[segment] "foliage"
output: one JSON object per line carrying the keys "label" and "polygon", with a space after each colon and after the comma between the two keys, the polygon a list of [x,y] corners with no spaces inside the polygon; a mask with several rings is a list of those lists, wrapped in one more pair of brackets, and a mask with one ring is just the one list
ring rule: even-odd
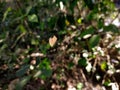
{"label": "foliage", "polygon": [[[57,85],[54,85],[54,82],[60,86],[60,89],[65,89],[66,87],[70,88],[68,82],[69,84],[69,78],[66,77],[71,73],[68,72],[72,71],[77,78],[76,72],[80,69],[82,76],[89,77],[95,82],[99,82],[107,88],[109,84],[114,82],[118,82],[117,80],[112,78],[112,75],[116,75],[118,69],[120,56],[119,51],[120,53],[120,40],[115,41],[119,36],[120,32],[119,28],[113,23],[119,15],[118,9],[115,6],[112,0],[35,0],[29,1],[31,0],[26,0],[22,1],[18,0],[12,1],[11,1],[14,6],[7,6],[10,2],[1,2],[0,5],[0,47],[1,45],[0,52],[0,77],[3,78],[3,82],[0,81],[0,87],[4,89],[11,87],[12,82],[9,81],[19,78],[19,80],[13,89],[20,90],[27,89],[31,88],[26,86],[29,84],[32,86],[32,81],[39,81],[40,85],[35,89],[47,89],[48,87],[53,89],[57,88]],[[82,82],[87,80],[83,77],[82,78],[83,80],[76,79],[76,85],[71,86],[81,90],[87,86]],[[45,88],[45,82],[47,86]],[[49,80],[49,82],[46,81]]]}

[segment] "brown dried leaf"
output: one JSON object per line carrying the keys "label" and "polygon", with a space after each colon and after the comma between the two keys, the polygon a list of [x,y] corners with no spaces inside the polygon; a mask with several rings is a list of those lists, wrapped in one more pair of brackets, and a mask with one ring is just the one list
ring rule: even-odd
{"label": "brown dried leaf", "polygon": [[12,80],[8,86],[8,90],[14,90],[16,85],[19,81],[19,79],[16,79]]}

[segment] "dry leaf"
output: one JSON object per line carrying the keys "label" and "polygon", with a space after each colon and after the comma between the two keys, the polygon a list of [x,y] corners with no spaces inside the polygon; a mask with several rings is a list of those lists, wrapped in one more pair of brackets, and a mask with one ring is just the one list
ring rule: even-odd
{"label": "dry leaf", "polygon": [[8,86],[8,90],[14,90],[16,85],[19,81],[19,79],[16,79],[12,80]]}
{"label": "dry leaf", "polygon": [[57,40],[57,37],[55,36],[49,38],[49,43],[52,48],[55,44]]}
{"label": "dry leaf", "polygon": [[29,56],[34,57],[42,57],[46,56],[42,53],[36,52],[38,53],[33,53]]}

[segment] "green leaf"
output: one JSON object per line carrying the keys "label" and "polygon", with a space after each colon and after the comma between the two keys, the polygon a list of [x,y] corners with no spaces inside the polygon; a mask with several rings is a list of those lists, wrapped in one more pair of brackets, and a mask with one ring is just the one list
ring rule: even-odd
{"label": "green leaf", "polygon": [[51,76],[52,74],[52,70],[50,69],[44,69],[40,70],[42,71],[41,75],[39,77],[45,80],[47,78]]}
{"label": "green leaf", "polygon": [[50,61],[46,58],[39,64],[39,68],[42,69],[47,68],[45,69],[50,69]]}
{"label": "green leaf", "polygon": [[57,33],[60,35],[64,35],[67,34],[67,30],[61,30]]}
{"label": "green leaf", "polygon": [[39,78],[37,77],[44,79],[44,80],[52,75],[52,69],[51,71],[50,61],[47,60],[49,59],[45,59],[41,62],[40,62],[39,66],[39,70],[37,71],[33,77],[35,78]]}
{"label": "green leaf", "polygon": [[26,9],[26,15],[28,15],[32,8],[32,6],[28,6]]}
{"label": "green leaf", "polygon": [[31,42],[32,45],[38,45],[39,43],[40,42],[36,39],[32,39]]}
{"label": "green leaf", "polygon": [[8,46],[8,45],[4,43],[1,47],[0,50],[0,52],[4,52],[2,51],[5,50]]}
{"label": "green leaf", "polygon": [[105,86],[109,86],[109,85],[111,82],[111,80],[109,79],[105,81],[103,85]]}
{"label": "green leaf", "polygon": [[93,20],[97,20],[98,14],[99,13],[95,11],[97,10],[92,10],[91,12],[87,14],[86,18],[87,22],[89,22]]}
{"label": "green leaf", "polygon": [[52,75],[52,71],[53,70],[49,69],[44,68],[44,69],[39,70],[35,73],[33,77],[35,78],[39,78],[38,77],[45,80],[47,78],[51,76]]}
{"label": "green leaf", "polygon": [[36,14],[31,14],[33,15],[28,15],[28,21],[33,22],[38,22],[38,18]]}
{"label": "green leaf", "polygon": [[73,64],[75,63],[72,62],[68,63],[68,69],[73,69],[71,68],[75,65]]}
{"label": "green leaf", "polygon": [[47,51],[50,47],[50,45],[48,44],[44,44],[42,43],[39,48],[40,48],[41,52],[45,54],[47,53]]}
{"label": "green leaf", "polygon": [[78,65],[83,67],[87,66],[87,60],[85,58],[81,58],[78,62]]}
{"label": "green leaf", "polygon": [[64,15],[63,14],[59,14],[58,17],[57,21],[57,25],[62,31],[64,29],[66,25],[65,22],[66,19]]}
{"label": "green leaf", "polygon": [[50,28],[54,28],[56,24],[57,18],[56,17],[52,17],[48,20],[48,24]]}
{"label": "green leaf", "polygon": [[84,0],[84,2],[89,9],[92,10],[93,10],[95,5],[94,4],[93,0]]}
{"label": "green leaf", "polygon": [[93,35],[88,42],[89,47],[92,48],[93,48],[98,45],[98,44],[100,40],[100,36],[98,35]]}
{"label": "green leaf", "polygon": [[82,18],[78,18],[77,21],[78,24],[81,24],[82,22]]}
{"label": "green leaf", "polygon": [[29,58],[25,58],[23,61],[23,62],[28,64],[30,60]]}
{"label": "green leaf", "polygon": [[41,71],[42,72],[40,76],[42,79],[46,79],[46,78],[51,76],[52,74],[51,66],[50,65],[50,61],[46,58],[40,63],[39,67]]}
{"label": "green leaf", "polygon": [[110,31],[114,33],[119,33],[120,31],[119,30],[115,25],[111,24],[107,26],[104,26],[104,31],[106,32]]}
{"label": "green leaf", "polygon": [[25,65],[27,66],[23,66],[16,72],[16,76],[19,77],[23,76],[27,71],[29,69],[30,65]]}
{"label": "green leaf", "polygon": [[91,26],[89,27],[85,30],[81,32],[80,37],[83,38],[87,35],[91,35],[94,34],[95,31],[93,27]]}
{"label": "green leaf", "polygon": [[45,29],[45,23],[44,22],[40,22],[40,29],[43,30]]}
{"label": "green leaf", "polygon": [[101,68],[101,70],[105,71],[107,68],[107,64],[104,60],[104,62],[102,62],[100,66]]}
{"label": "green leaf", "polygon": [[82,90],[83,86],[83,84],[82,83],[78,83],[77,86],[77,90]]}
{"label": "green leaf", "polygon": [[103,28],[104,24],[104,19],[101,18],[99,19],[97,25],[98,23],[97,27],[98,26],[99,29]]}
{"label": "green leaf", "polygon": [[27,31],[23,25],[21,25],[23,24],[19,25],[20,30],[22,33],[26,33]]}
{"label": "green leaf", "polygon": [[17,84],[15,88],[15,90],[23,90],[23,87],[27,84],[31,77],[30,75],[28,76],[26,76],[21,79]]}
{"label": "green leaf", "polygon": [[78,0],[70,0],[70,5],[69,9],[73,12],[74,12],[74,7],[78,5],[77,4]]}
{"label": "green leaf", "polygon": [[5,21],[5,19],[6,19],[8,14],[12,9],[9,7],[8,7],[3,16],[3,20],[1,21]]}

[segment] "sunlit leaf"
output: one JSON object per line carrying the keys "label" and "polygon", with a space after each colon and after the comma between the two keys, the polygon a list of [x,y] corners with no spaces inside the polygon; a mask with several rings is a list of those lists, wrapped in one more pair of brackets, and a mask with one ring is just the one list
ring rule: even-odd
{"label": "sunlit leaf", "polygon": [[82,83],[78,83],[77,86],[77,90],[82,90],[83,86],[83,84]]}
{"label": "sunlit leaf", "polygon": [[26,9],[26,14],[27,16],[32,8],[32,6],[28,6]]}
{"label": "sunlit leaf", "polygon": [[77,22],[79,23],[77,24],[81,24],[82,22],[82,18],[78,18]]}
{"label": "sunlit leaf", "polygon": [[33,22],[38,22],[38,18],[36,14],[31,14],[33,15],[28,15],[28,21]]}
{"label": "sunlit leaf", "polygon": [[101,70],[105,71],[107,68],[107,64],[104,60],[104,62],[102,62],[100,66],[101,68]]}

